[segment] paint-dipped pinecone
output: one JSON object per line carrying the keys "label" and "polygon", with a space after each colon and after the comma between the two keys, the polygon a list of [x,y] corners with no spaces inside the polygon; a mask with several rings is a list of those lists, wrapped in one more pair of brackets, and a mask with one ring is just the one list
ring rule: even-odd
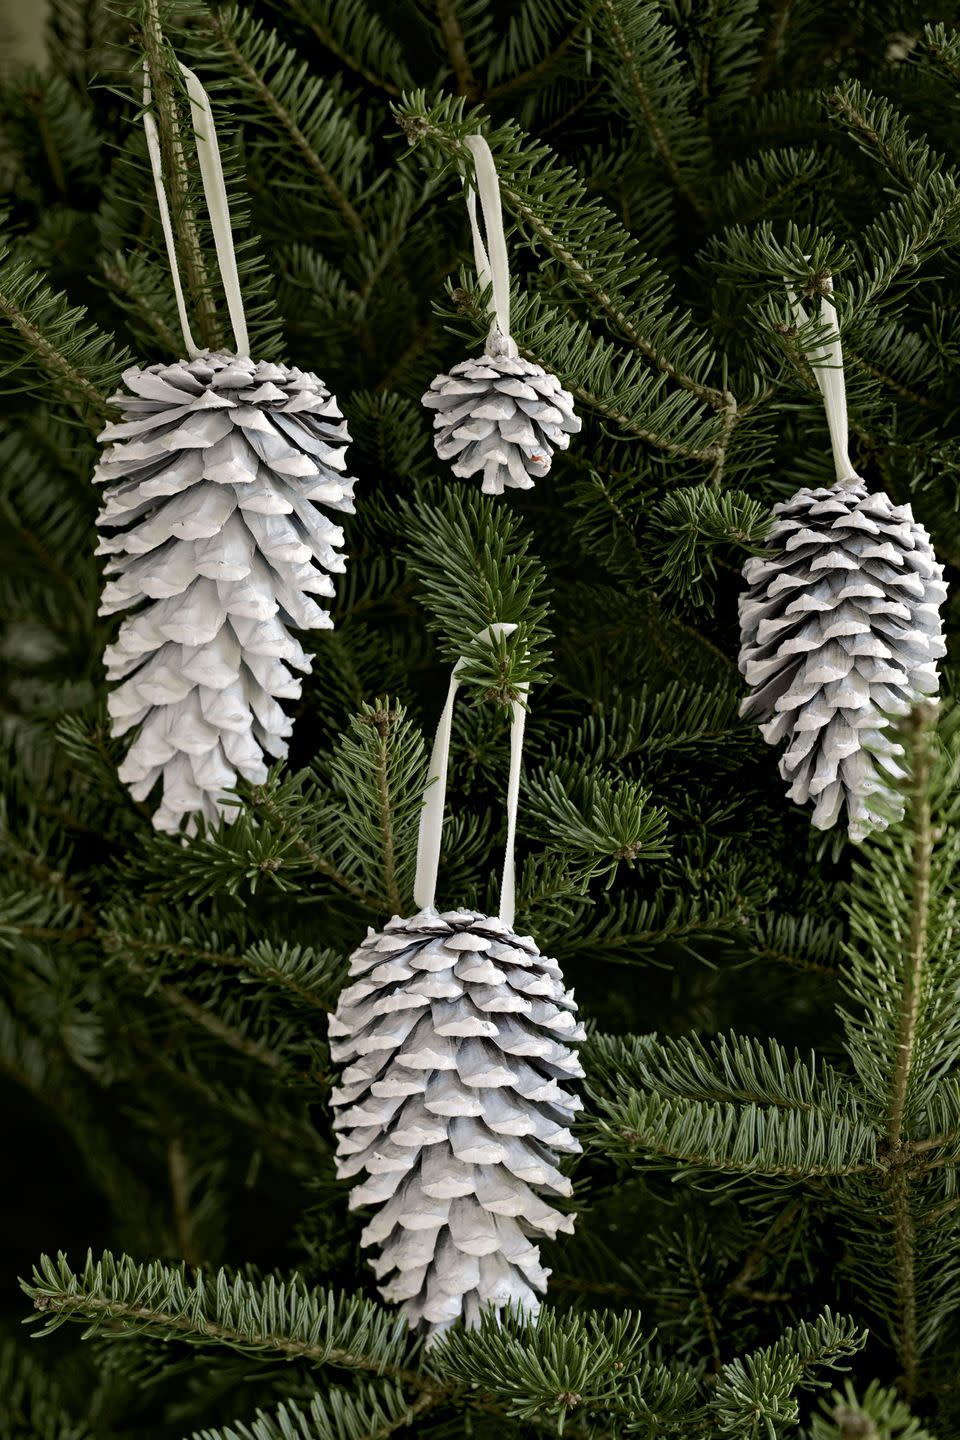
{"label": "paint-dipped pinecone", "polygon": [[113,397],[123,416],[99,437],[107,444],[93,480],[106,486],[98,523],[103,532],[98,553],[109,556],[100,614],[126,611],[117,640],[105,653],[113,734],[139,728],[119,773],[135,797],[143,801],[162,780],[162,797],[153,822],[159,830],[195,829],[197,814],[211,821],[237,812],[222,803],[239,775],[258,783],[266,778],[266,756],[283,756],[292,726],[277,700],[299,696],[302,680],[290,670],[309,671],[310,660],[290,630],[330,627],[329,613],[313,598],[333,596],[332,574],[344,569],[342,530],[327,517],[325,510],[353,512],[353,480],[344,475],[348,433],[335,399],[312,373],[219,353],[206,353],[193,360],[126,370],[126,390]]}
{"label": "paint-dipped pinecone", "polygon": [[580,1147],[568,1128],[581,1102],[565,1086],[583,1071],[569,1044],[585,1037],[557,963],[541,954],[532,939],[515,935],[504,922],[468,910],[440,913],[428,908],[409,919],[394,918],[382,933],[371,932],[350,960],[354,982],[344,991],[330,1026],[332,1059],[346,1066],[333,1096],[340,1176],[368,1176],[351,1194],[351,1206],[378,1207],[361,1240],[380,1251],[373,1263],[384,1299],[401,1303],[411,1321],[438,1332],[459,1318],[475,1326],[482,1309],[512,1305],[535,1314],[549,1272],[541,1266],[537,1239],[573,1230],[573,1219],[551,1207],[540,1193],[569,1196],[572,1186],[557,1168],[558,1153],[577,1153]]}
{"label": "paint-dipped pinecone", "polygon": [[489,354],[454,365],[450,373],[437,376],[421,400],[426,407],[434,409],[435,447],[439,459],[453,460],[453,474],[466,479],[482,472],[482,491],[489,494],[501,494],[505,488],[527,489],[549,471],[554,450],[568,447],[570,435],[580,432],[582,422],[573,412],[573,398],[561,385],[557,377],[519,356]]}
{"label": "paint-dipped pinecone", "polygon": [[903,749],[888,727],[920,700],[937,695],[937,660],[945,654],[939,610],[947,593],[927,531],[914,520],[910,505],[895,506],[885,494],[871,494],[860,481],[827,488],[801,489],[791,500],[775,507],[776,521],[766,541],[765,554],[748,559],[743,571],[749,587],[740,600],[741,641],[740,668],[753,692],[741,704],[741,714],[762,721],[761,732],[770,744],[788,741],[779,768],[796,803],[814,802],[813,823],[822,830],[835,824],[845,805],[850,836],[855,840],[903,815],[903,803],[892,783],[902,777]]}

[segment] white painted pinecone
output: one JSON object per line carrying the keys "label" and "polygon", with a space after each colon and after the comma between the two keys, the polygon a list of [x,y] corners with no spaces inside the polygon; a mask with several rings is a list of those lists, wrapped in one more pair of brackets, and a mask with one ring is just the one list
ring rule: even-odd
{"label": "white painted pinecone", "polygon": [[500,495],[505,488],[529,488],[549,471],[554,449],[567,449],[570,435],[580,432],[582,422],[573,412],[573,396],[562,387],[557,377],[521,357],[490,354],[455,365],[449,374],[438,375],[422,398],[423,405],[434,410],[435,448],[439,459],[454,460],[453,474],[466,479],[482,471],[482,492]]}
{"label": "white painted pinecone", "polygon": [[885,494],[871,494],[861,482],[802,491],[774,509],[779,518],[768,536],[765,555],[750,558],[743,569],[749,588],[740,601],[741,640],[740,669],[753,692],[742,701],[741,715],[761,720],[760,731],[770,744],[788,741],[779,769],[797,803],[814,802],[813,824],[824,830],[836,824],[845,803],[849,833],[855,840],[903,815],[903,801],[891,783],[903,777],[903,747],[888,731],[891,717],[903,717],[918,700],[935,696],[939,685],[936,661],[945,654],[939,611],[947,592],[927,531],[913,519],[910,505],[895,506]]}
{"label": "white painted pinecone", "polygon": [[582,1102],[563,1086],[584,1072],[568,1043],[586,1038],[556,961],[541,955],[532,938],[516,936],[503,922],[468,910],[439,913],[429,908],[408,919],[393,918],[382,933],[371,932],[350,960],[353,983],[343,993],[330,1025],[332,1057],[347,1066],[333,1095],[340,1176],[368,1175],[351,1193],[350,1205],[379,1207],[361,1239],[381,1252],[372,1263],[385,1299],[401,1303],[411,1322],[438,1332],[460,1318],[474,1327],[483,1308],[511,1305],[535,1314],[549,1273],[541,1265],[537,1239],[573,1230],[573,1217],[554,1210],[538,1192],[569,1196],[572,1184],[557,1169],[558,1152],[577,1153],[581,1147],[568,1129]]}
{"label": "white painted pinecone", "polygon": [[292,726],[277,700],[298,698],[302,682],[289,668],[307,672],[311,662],[289,629],[330,628],[330,615],[312,598],[333,596],[332,573],[344,570],[343,532],[323,510],[353,512],[353,480],[343,474],[349,435],[336,402],[317,375],[215,352],[187,361],[128,369],[123,377],[127,389],[112,398],[122,411],[122,423],[108,424],[99,439],[107,443],[93,480],[107,486],[97,524],[104,530],[97,553],[109,556],[100,614],[127,610],[116,641],[105,653],[113,734],[139,728],[119,773],[136,798],[144,801],[162,778],[162,800],[152,820],[157,830],[177,831],[185,814],[193,831],[200,813],[209,821],[238,813],[222,803],[239,775],[258,783],[267,777],[266,756],[282,757]]}

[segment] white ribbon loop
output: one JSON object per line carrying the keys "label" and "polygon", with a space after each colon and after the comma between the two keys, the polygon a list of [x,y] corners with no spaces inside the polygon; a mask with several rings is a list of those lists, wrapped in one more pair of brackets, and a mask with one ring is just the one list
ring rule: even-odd
{"label": "white ribbon loop", "polygon": [[[235,352],[240,358],[249,356],[249,343],[240,287],[224,176],[209,97],[194,72],[180,63],[189,99],[193,131],[204,194],[209,216],[223,288],[234,336]],[[151,166],[185,347],[191,360],[202,353],[192,337],[181,281],[168,202],[163,178],[161,150],[156,122],[147,108],[143,117]],[[144,106],[151,105],[152,95],[148,63],[144,61]]]}
{"label": "white ribbon loop", "polygon": [[[434,908],[444,815],[450,743],[455,698],[459,685],[458,673],[467,661],[461,657],[452,671],[446,700],[435,735],[419,829],[414,897],[420,909]],[[501,886],[500,919],[512,928],[515,912],[515,870],[514,855],[526,710],[519,699],[512,703],[509,774],[506,800],[507,832]],[[516,630],[516,624],[493,624],[476,637],[491,642]]]}
{"label": "white ribbon loop", "polygon": [[[860,478],[854,469],[849,456],[849,439],[842,349],[837,312],[829,297],[833,292],[832,278],[828,275],[823,282],[826,293],[820,297],[820,319],[822,326],[831,332],[819,348],[808,355],[815,379],[824,401],[837,481],[841,483],[853,483]],[[809,318],[796,292],[788,286],[789,297],[797,323],[801,325],[807,323]]]}
{"label": "white ribbon loop", "polygon": [[[492,320],[488,346],[489,353],[517,355],[517,347],[510,334],[510,294],[509,265],[498,178],[490,147],[483,136],[476,134],[465,137],[465,142],[473,153],[476,188],[468,186],[466,197],[471,226],[478,281],[482,287],[492,286],[491,316]],[[483,239],[477,217],[477,193],[480,200],[487,243]]]}

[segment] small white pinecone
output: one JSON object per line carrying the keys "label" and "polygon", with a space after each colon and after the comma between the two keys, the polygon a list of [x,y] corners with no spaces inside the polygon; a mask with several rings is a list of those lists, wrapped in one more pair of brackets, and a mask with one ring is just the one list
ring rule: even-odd
{"label": "small white pinecone", "polygon": [[482,471],[482,492],[501,495],[505,488],[528,489],[550,469],[554,448],[567,449],[570,435],[580,432],[582,422],[573,412],[573,396],[562,387],[557,377],[523,358],[506,354],[487,355],[455,365],[449,374],[438,375],[422,398],[423,405],[434,410],[435,448],[439,459],[454,460],[453,474],[466,479]]}
{"label": "small white pinecone", "polygon": [[277,700],[298,698],[302,682],[288,667],[307,672],[311,663],[290,629],[330,628],[330,615],[312,598],[333,596],[332,573],[344,570],[343,532],[323,510],[353,512],[353,480],[343,474],[349,436],[335,399],[314,373],[220,353],[206,353],[192,360],[126,370],[125,390],[111,399],[122,411],[122,423],[108,424],[99,439],[107,443],[93,480],[106,486],[98,524],[104,532],[97,553],[109,556],[100,614],[126,611],[116,643],[105,650],[113,734],[139,728],[119,773],[136,799],[145,800],[160,779],[163,798],[152,820],[157,829],[175,832],[186,814],[191,831],[200,813],[210,822],[238,813],[223,802],[239,775],[255,783],[267,778],[266,756],[282,757],[292,725]]}
{"label": "small white pinecone", "polygon": [[355,982],[344,991],[330,1025],[332,1058],[346,1067],[333,1097],[340,1177],[366,1172],[367,1179],[351,1192],[350,1205],[378,1207],[361,1240],[381,1251],[373,1263],[384,1299],[401,1303],[412,1325],[422,1323],[435,1333],[460,1318],[475,1327],[483,1309],[511,1305],[535,1314],[549,1272],[541,1267],[537,1239],[573,1230],[573,1217],[553,1209],[539,1194],[571,1195],[571,1183],[557,1169],[558,1152],[577,1153],[580,1148],[569,1127],[582,1102],[563,1086],[584,1072],[568,1043],[586,1038],[556,961],[542,955],[532,939],[515,935],[503,921],[466,910],[441,913],[427,908],[409,919],[393,918],[382,933],[370,932],[349,963]]}
{"label": "small white pinecone", "polygon": [[824,830],[836,824],[845,803],[850,836],[855,840],[903,815],[903,802],[893,782],[903,778],[903,746],[887,732],[891,721],[906,715],[917,701],[937,695],[937,660],[945,654],[939,611],[947,592],[927,531],[913,519],[910,505],[895,506],[884,493],[871,494],[860,480],[827,488],[801,489],[791,500],[773,507],[779,517],[766,540],[766,554],[750,558],[743,569],[749,588],[740,601],[741,640],[740,669],[752,691],[741,704],[741,715],[761,720],[760,731],[769,743],[789,742],[779,765],[791,800],[814,803],[813,824]]}

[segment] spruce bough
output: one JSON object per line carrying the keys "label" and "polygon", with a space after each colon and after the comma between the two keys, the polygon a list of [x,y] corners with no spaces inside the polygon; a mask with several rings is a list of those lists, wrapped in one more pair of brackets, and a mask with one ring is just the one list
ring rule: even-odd
{"label": "spruce bough", "polygon": [[[743,562],[763,552],[775,503],[831,483],[830,448],[810,361],[818,339],[793,325],[782,287],[813,298],[831,275],[844,334],[852,461],[870,489],[914,509],[951,581],[960,557],[956,348],[960,43],[921,6],[818,9],[601,0],[588,6],[353,3],[102,5],[52,0],[45,68],[9,75],[0,91],[5,190],[0,257],[0,609],[4,747],[0,753],[0,1057],[12,1130],[0,1374],[11,1436],[359,1440],[401,1435],[729,1437],[949,1437],[960,1428],[957,1378],[960,1112],[956,881],[960,828],[960,716],[919,704],[887,732],[904,753],[892,824],[854,849],[786,800],[773,753],[738,715],[737,606]],[[177,319],[131,80],[148,55],[188,306],[205,347],[223,346],[225,313],[195,171],[177,158],[185,117],[170,47],[210,89],[223,149],[253,354],[327,378],[349,423],[359,506],[344,526],[348,562],[301,695],[288,759],[241,781],[229,824],[212,816],[188,842],[153,831],[148,803],[117,778],[126,745],[111,738],[101,654],[116,634],[97,613],[95,446],[123,370],[175,359]],[[577,1231],[542,1245],[551,1283],[540,1315],[452,1329],[428,1349],[357,1271],[361,1228],[335,1175],[327,1024],[364,931],[409,913],[427,748],[448,666],[465,655],[440,903],[494,912],[510,705],[533,685],[522,813],[518,926],[560,963],[590,1032],[572,1182]],[[584,426],[533,489],[488,497],[436,459],[420,395],[487,335],[487,300],[474,275],[459,176],[482,129],[497,161],[515,285],[510,326],[522,360],[558,376]],[[18,1272],[41,1330],[64,1327],[58,1341],[25,1345]],[[955,608],[947,598],[943,693],[952,695]],[[491,647],[473,639],[495,624],[518,627]]]}

